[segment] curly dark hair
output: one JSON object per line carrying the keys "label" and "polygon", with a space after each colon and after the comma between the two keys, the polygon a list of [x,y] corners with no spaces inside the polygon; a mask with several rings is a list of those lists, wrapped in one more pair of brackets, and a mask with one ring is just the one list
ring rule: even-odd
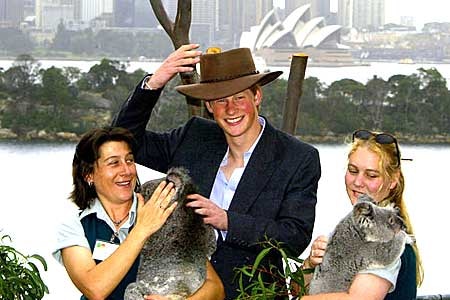
{"label": "curly dark hair", "polygon": [[76,147],[72,165],[73,189],[69,198],[82,210],[90,207],[97,195],[95,188],[86,182],[86,177],[93,172],[95,163],[100,155],[99,150],[102,145],[107,142],[114,141],[123,142],[127,143],[131,150],[133,151],[136,144],[132,133],[127,129],[119,127],[104,127],[90,130],[83,135]]}

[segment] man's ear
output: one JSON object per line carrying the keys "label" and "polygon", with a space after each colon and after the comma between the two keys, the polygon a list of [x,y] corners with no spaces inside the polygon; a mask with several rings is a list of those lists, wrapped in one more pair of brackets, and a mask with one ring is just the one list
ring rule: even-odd
{"label": "man's ear", "polygon": [[258,107],[261,104],[262,100],[263,92],[262,94],[262,89],[258,86],[257,90],[256,88],[255,97],[255,103]]}
{"label": "man's ear", "polygon": [[211,105],[210,101],[205,101],[205,105],[209,113],[213,114],[212,106]]}

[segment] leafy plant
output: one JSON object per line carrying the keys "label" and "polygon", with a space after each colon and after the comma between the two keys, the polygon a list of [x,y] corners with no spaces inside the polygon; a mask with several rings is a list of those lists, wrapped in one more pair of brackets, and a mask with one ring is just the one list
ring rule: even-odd
{"label": "leafy plant", "polygon": [[[250,266],[244,266],[238,269],[236,274],[239,281],[239,294],[237,299],[242,300],[262,300],[260,299],[270,300],[280,296],[302,296],[306,294],[306,285],[304,275],[312,273],[314,269],[303,269],[299,267],[303,264],[303,259],[290,255],[282,248],[282,243],[271,240],[267,240],[261,243],[262,249],[256,258],[254,264]],[[268,254],[274,251],[278,252],[281,255],[284,267],[284,270],[280,270],[277,266],[271,264],[267,267],[260,264]],[[271,279],[269,283],[265,279],[268,275]],[[244,286],[244,282],[249,282],[248,286]]]}
{"label": "leafy plant", "polygon": [[37,261],[41,263],[45,271],[47,271],[47,265],[44,258],[37,254],[29,255],[24,255],[11,246],[5,244],[4,242],[7,238],[11,243],[11,238],[7,235],[3,235],[0,240],[0,299],[21,300],[31,300],[42,299],[45,293],[49,293],[48,288],[43,281],[35,261]]}

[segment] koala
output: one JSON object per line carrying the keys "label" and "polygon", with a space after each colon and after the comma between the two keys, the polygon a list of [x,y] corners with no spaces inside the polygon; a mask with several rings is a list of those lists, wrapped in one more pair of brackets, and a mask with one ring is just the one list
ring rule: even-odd
{"label": "koala", "polygon": [[398,215],[397,210],[392,207],[378,207],[369,196],[364,195],[358,198],[358,202],[354,206],[352,211],[337,224],[329,240],[324,256],[322,264],[316,267],[309,289],[309,294],[315,294],[348,291],[353,279],[358,272],[369,269],[382,268],[392,263],[402,255],[408,237],[404,229],[404,222]]}
{"label": "koala", "polygon": [[211,226],[204,224],[201,216],[194,213],[193,209],[186,207],[187,200],[186,195],[197,193],[197,189],[185,168],[177,167],[169,169],[166,178],[148,181],[142,185],[140,192],[146,201],[150,198],[153,192],[162,180],[173,182],[176,190],[171,202],[178,201],[177,207],[167,220],[164,225],[147,240],[141,252],[136,282],[129,284],[125,291],[124,300],[142,300],[144,295],[156,294],[165,296],[174,300],[181,300],[194,293],[204,283],[206,276],[206,260],[215,251],[216,241],[214,230]]}

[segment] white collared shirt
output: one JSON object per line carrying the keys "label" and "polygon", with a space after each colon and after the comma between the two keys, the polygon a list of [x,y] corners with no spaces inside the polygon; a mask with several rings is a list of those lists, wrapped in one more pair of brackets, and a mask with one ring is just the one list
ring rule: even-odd
{"label": "white collared shirt", "polygon": [[[259,135],[251,147],[244,154],[244,167],[235,168],[228,181],[222,169],[222,168],[228,164],[229,146],[223,158],[215,178],[214,184],[209,198],[216,204],[224,210],[228,210],[228,209],[233,198],[235,192],[243,174],[252,154],[261,137],[266,125],[265,119],[261,117],[258,117],[258,120],[262,127],[262,129]],[[226,237],[227,231],[220,231],[224,240]],[[217,239],[217,232],[216,237]]]}
{"label": "white collared shirt", "polygon": [[[52,253],[55,259],[62,263],[61,250],[62,249],[72,246],[81,246],[90,249],[90,247],[83,228],[81,221],[84,217],[95,212],[97,214],[97,218],[103,220],[115,233],[116,229],[115,226],[107,214],[99,199],[95,199],[93,204],[91,207],[84,210],[79,214],[79,210],[74,211],[63,219],[57,230],[56,235],[57,236],[56,243],[53,253]],[[137,198],[134,193],[132,206],[131,206],[128,219],[121,225],[118,231],[118,237],[121,244],[128,235],[129,230],[136,220],[137,204]]]}

